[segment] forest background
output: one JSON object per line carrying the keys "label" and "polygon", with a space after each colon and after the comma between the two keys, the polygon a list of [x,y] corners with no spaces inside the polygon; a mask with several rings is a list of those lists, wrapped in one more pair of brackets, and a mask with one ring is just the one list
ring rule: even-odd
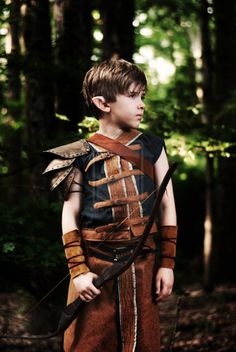
{"label": "forest background", "polygon": [[[88,137],[98,128],[98,122],[87,110],[81,95],[81,86],[85,73],[92,65],[112,57],[122,58],[137,64],[145,71],[148,81],[149,91],[145,99],[146,108],[144,118],[138,129],[151,132],[165,139],[170,163],[179,160],[179,166],[173,178],[179,228],[176,265],[176,290],[185,284],[198,283],[205,292],[213,292],[216,284],[234,282],[236,243],[235,226],[236,172],[236,63],[236,10],[235,1],[205,0],[155,0],[74,1],[48,0],[36,1],[0,0],[0,216],[1,226],[0,249],[0,271],[2,292],[28,292],[37,302],[68,273],[61,240],[61,213],[63,201],[59,191],[50,192],[48,182],[42,173],[46,165],[41,151],[57,146]],[[61,294],[53,293],[51,306],[64,304],[68,281],[64,281],[59,289]]]}

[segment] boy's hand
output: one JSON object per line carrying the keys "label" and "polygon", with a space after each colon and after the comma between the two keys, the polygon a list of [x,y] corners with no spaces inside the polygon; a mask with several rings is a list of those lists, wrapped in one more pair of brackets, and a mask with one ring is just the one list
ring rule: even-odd
{"label": "boy's hand", "polygon": [[156,275],[156,293],[158,294],[158,298],[156,298],[156,301],[159,301],[167,297],[171,294],[173,285],[174,283],[174,274],[173,269],[169,268],[160,267],[157,272]]}
{"label": "boy's hand", "polygon": [[76,289],[80,295],[80,297],[83,301],[88,302],[95,298],[97,295],[101,293],[101,290],[96,288],[93,283],[92,281],[98,277],[99,276],[95,273],[91,272],[89,272],[81,274],[73,279],[73,282],[76,288]]}

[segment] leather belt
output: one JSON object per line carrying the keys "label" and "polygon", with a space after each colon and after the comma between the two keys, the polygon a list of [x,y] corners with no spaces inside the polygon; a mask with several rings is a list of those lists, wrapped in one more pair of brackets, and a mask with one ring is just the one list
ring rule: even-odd
{"label": "leather belt", "polygon": [[[89,228],[81,227],[80,230],[83,240],[96,241],[117,242],[127,240],[131,240],[140,236],[141,236],[144,230],[145,224],[136,224],[134,225],[129,226],[125,229],[117,230],[105,231],[97,232],[95,228]],[[157,232],[157,226],[156,222],[154,222],[151,228],[150,233],[154,233]],[[108,233],[111,232],[110,234]]]}
{"label": "leather belt", "polygon": [[[134,248],[135,248],[136,244],[134,242],[133,244],[120,247],[112,247],[102,243],[99,244],[99,248],[95,247],[93,247],[93,243],[90,243],[86,242],[86,249],[87,253],[85,253],[89,256],[94,256],[100,259],[101,259],[112,262],[121,262],[129,259],[129,258],[132,253]],[[150,252],[154,253],[158,252],[158,249],[150,248],[152,247],[147,246],[147,248],[142,248],[138,256],[143,256]]]}

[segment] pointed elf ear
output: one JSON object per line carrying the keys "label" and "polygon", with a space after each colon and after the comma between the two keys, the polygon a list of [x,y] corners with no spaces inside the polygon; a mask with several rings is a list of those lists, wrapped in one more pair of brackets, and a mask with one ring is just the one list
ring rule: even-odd
{"label": "pointed elf ear", "polygon": [[92,100],[94,104],[98,108],[104,112],[109,112],[110,110],[110,105],[107,103],[106,102],[104,97],[102,96],[96,96],[92,98]]}

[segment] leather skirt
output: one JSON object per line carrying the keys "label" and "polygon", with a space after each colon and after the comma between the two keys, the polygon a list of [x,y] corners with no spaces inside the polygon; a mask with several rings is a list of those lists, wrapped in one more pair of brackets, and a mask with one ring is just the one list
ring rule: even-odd
{"label": "leather skirt", "polygon": [[[118,277],[104,284],[100,295],[91,301],[82,305],[78,316],[64,333],[64,352],[160,352],[159,304],[155,300],[156,296],[155,291],[155,275],[158,268],[157,251],[154,233],[148,236],[141,252],[129,268]],[[118,244],[109,242],[109,245],[93,241],[86,241],[85,250],[88,265],[91,271],[99,275],[105,267],[113,265],[115,262],[125,260],[131,255],[134,245],[129,243],[123,244]],[[69,286],[67,305],[79,296],[71,279]]]}

